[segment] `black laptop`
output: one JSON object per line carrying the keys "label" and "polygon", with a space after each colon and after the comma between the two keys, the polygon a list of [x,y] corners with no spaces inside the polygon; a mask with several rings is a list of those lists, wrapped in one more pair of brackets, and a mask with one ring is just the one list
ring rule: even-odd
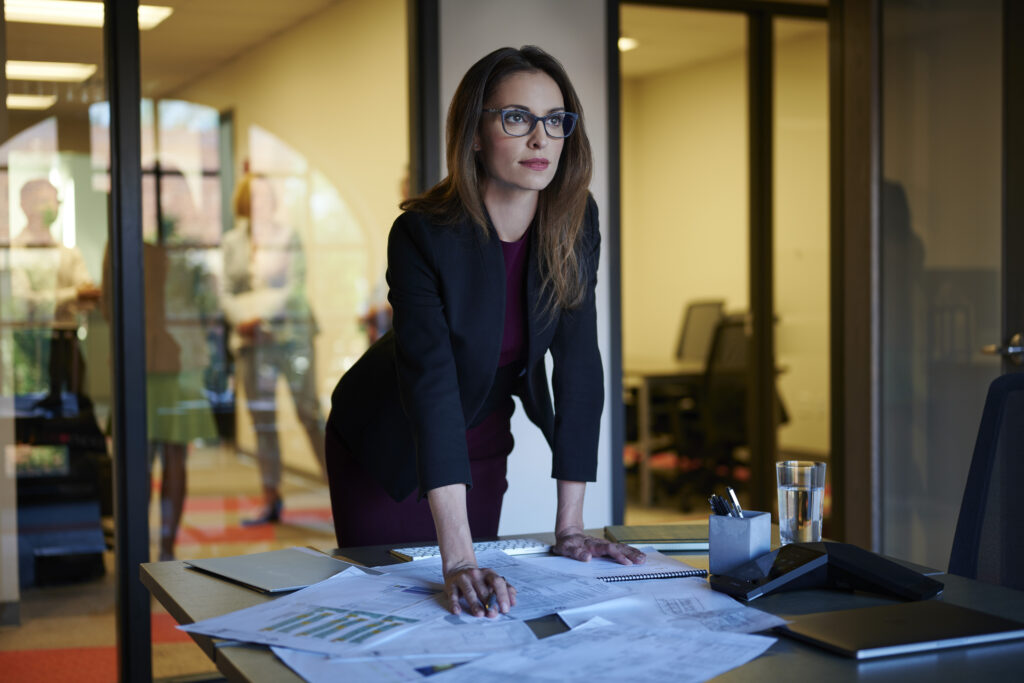
{"label": "black laptop", "polygon": [[867,659],[1024,638],[1024,624],[971,609],[935,600],[927,600],[856,609],[818,613],[793,617],[788,625],[777,627],[778,632],[852,658]]}

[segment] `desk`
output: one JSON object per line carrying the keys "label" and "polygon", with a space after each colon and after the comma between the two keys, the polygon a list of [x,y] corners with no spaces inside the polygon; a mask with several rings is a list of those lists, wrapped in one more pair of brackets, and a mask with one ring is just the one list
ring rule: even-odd
{"label": "desk", "polygon": [[623,375],[623,387],[637,390],[637,416],[639,460],[638,465],[640,484],[640,504],[649,507],[652,497],[652,483],[650,463],[653,448],[651,430],[651,410],[652,390],[658,386],[695,385],[703,378],[704,364],[700,362],[642,361],[627,361]]}
{"label": "desk", "polygon": [[[1024,641],[1011,642],[859,662],[781,636],[764,655],[715,679],[728,683],[801,680],[820,681],[876,681],[902,683],[917,681],[1016,680],[1024,663]],[[141,580],[179,623],[189,623],[260,603],[272,598],[188,568],[181,561],[142,564]],[[300,679],[263,646],[226,645],[204,636],[192,636],[228,680],[254,683],[273,682],[300,683]],[[1024,593],[951,575],[936,577],[945,583],[943,600],[1024,622]],[[754,601],[751,605],[773,614],[788,615],[864,607],[892,602],[878,596],[821,590],[808,590],[769,596]],[[362,548],[341,549],[337,556],[351,560],[364,559],[375,564],[388,563],[387,546]],[[697,567],[707,568],[706,553],[670,553]],[[540,539],[551,535],[535,534]]]}

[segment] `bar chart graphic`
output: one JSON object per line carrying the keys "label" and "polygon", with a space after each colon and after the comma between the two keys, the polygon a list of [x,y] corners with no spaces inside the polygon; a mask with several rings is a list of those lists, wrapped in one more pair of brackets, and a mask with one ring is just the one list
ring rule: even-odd
{"label": "bar chart graphic", "polygon": [[418,623],[418,619],[408,618],[354,609],[339,609],[322,606],[297,605],[298,609],[291,613],[281,615],[279,619],[263,628],[265,632],[312,638],[324,641],[359,644],[373,637],[399,627]]}

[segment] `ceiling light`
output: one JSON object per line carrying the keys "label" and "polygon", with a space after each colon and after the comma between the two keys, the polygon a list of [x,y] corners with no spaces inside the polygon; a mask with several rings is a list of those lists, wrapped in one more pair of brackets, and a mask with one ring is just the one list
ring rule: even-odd
{"label": "ceiling light", "polygon": [[634,38],[622,36],[618,40],[618,48],[620,52],[625,52],[638,48],[639,42]]}
{"label": "ceiling light", "polygon": [[55,104],[57,100],[57,95],[36,95],[14,94],[8,94],[6,98],[6,105],[7,109],[31,110],[44,110],[49,108]]}
{"label": "ceiling light", "polygon": [[[4,0],[5,18],[7,22],[17,22],[96,27],[102,27],[104,20],[104,5],[100,2],[86,2],[74,0]],[[164,6],[140,5],[138,9],[139,21],[139,28],[143,30],[153,29],[173,12],[173,8]]]}
{"label": "ceiling light", "polygon": [[7,60],[6,65],[6,76],[10,80],[81,82],[87,79],[95,73],[97,69],[96,64],[25,61]]}

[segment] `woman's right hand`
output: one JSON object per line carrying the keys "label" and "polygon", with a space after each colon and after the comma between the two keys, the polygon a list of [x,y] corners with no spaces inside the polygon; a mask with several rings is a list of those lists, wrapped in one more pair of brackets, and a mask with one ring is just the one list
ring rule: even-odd
{"label": "woman's right hand", "polygon": [[495,618],[499,613],[506,614],[516,603],[516,589],[508,583],[506,579],[493,570],[468,565],[448,569],[445,573],[445,589],[449,610],[454,614],[460,614],[464,606],[473,616]]}

